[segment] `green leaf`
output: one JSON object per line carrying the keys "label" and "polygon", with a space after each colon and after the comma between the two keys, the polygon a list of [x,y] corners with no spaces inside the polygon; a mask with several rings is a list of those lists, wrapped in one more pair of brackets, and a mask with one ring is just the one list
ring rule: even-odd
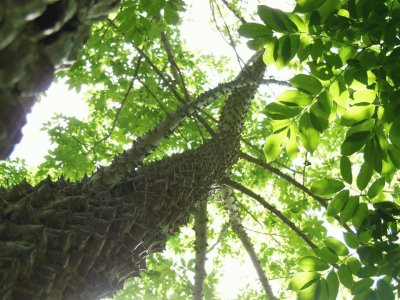
{"label": "green leaf", "polygon": [[291,21],[286,13],[278,9],[271,8],[267,6],[263,5],[258,5],[258,14],[266,26],[273,31],[285,33],[283,32],[297,32],[298,30],[296,24]]}
{"label": "green leaf", "polygon": [[309,106],[312,102],[314,98],[312,95],[302,92],[298,90],[286,90],[277,97],[277,100],[284,102],[293,103],[298,105],[299,106],[304,107]]}
{"label": "green leaf", "polygon": [[335,179],[321,179],[323,180],[315,181],[312,183],[310,188],[311,192],[317,195],[324,196],[330,195],[339,191],[343,189],[344,188],[344,184],[340,181]]}
{"label": "green leaf", "polygon": [[289,289],[298,291],[307,287],[320,278],[320,274],[316,272],[301,272],[303,273],[298,273],[294,275],[291,279],[289,283]]}
{"label": "green leaf", "polygon": [[389,132],[389,137],[391,141],[396,147],[400,148],[400,122],[399,120],[395,120],[392,125]]}
{"label": "green leaf", "polygon": [[300,138],[306,150],[311,153],[315,151],[319,144],[320,140],[320,134],[313,126],[310,119],[310,114],[306,112],[301,117],[299,122],[299,126]]}
{"label": "green leaf", "polygon": [[349,252],[345,244],[344,244],[340,241],[332,237],[329,237],[324,240],[325,245],[329,248],[333,250],[338,256],[345,256],[349,254]]}
{"label": "green leaf", "polygon": [[353,257],[349,257],[346,262],[346,263],[353,275],[357,275],[362,266],[360,261],[357,258]]}
{"label": "green leaf", "polygon": [[259,38],[271,38],[272,36],[272,32],[269,28],[264,25],[256,23],[245,23],[240,26],[238,30],[239,34],[244,37],[256,39]]}
{"label": "green leaf", "polygon": [[353,283],[353,279],[352,274],[348,266],[343,264],[343,265],[340,266],[338,270],[338,276],[340,281],[345,287],[350,288],[352,287]]}
{"label": "green leaf", "polygon": [[393,146],[394,145],[389,145],[388,149],[388,153],[391,160],[395,168],[400,169],[400,150]]}
{"label": "green leaf", "polygon": [[345,232],[344,235],[344,239],[346,243],[350,248],[355,249],[358,247],[359,243],[357,235],[352,232]]}
{"label": "green leaf", "polygon": [[283,148],[286,140],[287,129],[286,129],[276,133],[274,133],[267,137],[266,140],[263,150],[265,155],[268,162],[276,159],[282,151]]}
{"label": "green leaf", "polygon": [[371,287],[374,282],[374,280],[370,278],[364,278],[354,283],[351,289],[352,294],[355,295],[360,293],[366,290],[370,287]]}
{"label": "green leaf", "polygon": [[364,148],[364,159],[373,169],[379,173],[381,173],[383,165],[382,160],[382,150],[379,143],[377,136],[375,136],[375,137],[367,141],[367,142]]}
{"label": "green leaf", "polygon": [[321,6],[326,0],[297,0],[296,2],[297,4],[294,11],[302,13],[312,12]]}
{"label": "green leaf", "polygon": [[171,2],[167,2],[164,8],[164,19],[166,23],[171,25],[175,25],[179,23],[179,17],[178,12],[174,9],[170,3]]}
{"label": "green leaf", "polygon": [[347,202],[349,198],[349,191],[347,190],[343,190],[338,193],[335,196],[329,203],[327,209],[327,215],[330,216],[334,216],[341,212]]}
{"label": "green leaf", "polygon": [[298,130],[296,125],[294,124],[290,126],[288,133],[286,144],[286,151],[289,158],[289,159],[293,161],[297,156],[299,152],[297,137]]}
{"label": "green leaf", "polygon": [[340,163],[340,169],[342,178],[347,182],[347,183],[352,184],[352,172],[350,159],[346,156],[341,156]]}
{"label": "green leaf", "polygon": [[379,279],[377,283],[377,293],[379,297],[379,299],[384,300],[394,300],[395,298],[392,287],[390,284],[383,279]]}
{"label": "green leaf", "polygon": [[366,203],[360,203],[357,207],[352,217],[352,223],[355,227],[359,227],[367,216],[368,216],[368,207]]}
{"label": "green leaf", "polygon": [[313,95],[317,95],[322,91],[323,87],[321,83],[318,79],[313,76],[304,74],[297,74],[299,75],[295,75],[290,81],[291,85],[299,90],[307,93]]}
{"label": "green leaf", "polygon": [[348,200],[340,214],[340,219],[343,224],[347,222],[347,221],[351,219],[358,206],[359,202],[359,198],[356,196],[350,196]]}
{"label": "green leaf", "polygon": [[362,165],[359,173],[356,180],[357,186],[360,190],[361,191],[365,189],[370,181],[373,174],[373,170],[367,163],[363,163]]}
{"label": "green leaf", "polygon": [[339,260],[339,258],[337,254],[335,253],[330,249],[326,247],[321,247],[323,248],[317,248],[313,249],[314,253],[323,260],[328,263],[333,264],[337,263]]}
{"label": "green leaf", "polygon": [[292,118],[296,116],[302,112],[303,108],[293,103],[278,101],[279,102],[273,102],[267,105],[264,111],[265,111],[266,115],[271,118],[276,120],[280,120]]}
{"label": "green leaf", "polygon": [[368,191],[368,197],[371,199],[377,196],[381,191],[384,188],[385,184],[385,179],[386,178],[382,177],[378,179],[370,186],[370,187]]}
{"label": "green leaf", "polygon": [[376,93],[374,90],[366,89],[364,90],[359,90],[354,92],[353,95],[354,102],[359,103],[373,103],[376,97]]}
{"label": "green leaf", "polygon": [[307,271],[321,271],[325,270],[329,268],[329,264],[328,264],[319,258],[314,256],[304,256],[299,262],[299,266],[302,270]]}
{"label": "green leaf", "polygon": [[328,286],[329,296],[329,300],[336,300],[337,294],[338,294],[339,284],[338,276],[334,270],[333,270],[331,271],[330,271],[326,278],[326,281]]}
{"label": "green leaf", "polygon": [[317,289],[316,289],[314,298],[312,299],[321,300],[325,300],[329,298],[329,293],[328,286],[326,280],[322,278],[318,283]]}
{"label": "green leaf", "polygon": [[340,124],[344,126],[351,126],[354,124],[363,120],[370,119],[373,115],[375,110],[375,106],[373,105],[354,105],[343,114]]}

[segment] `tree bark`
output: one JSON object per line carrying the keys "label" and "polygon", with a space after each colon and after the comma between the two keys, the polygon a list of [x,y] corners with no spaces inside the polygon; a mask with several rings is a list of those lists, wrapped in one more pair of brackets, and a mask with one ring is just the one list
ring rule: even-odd
{"label": "tree bark", "polygon": [[110,11],[118,5],[119,0],[37,0],[21,1],[5,0],[0,3],[0,153],[0,159],[6,158],[11,152],[15,144],[19,142],[22,136],[21,129],[26,124],[26,114],[30,112],[31,108],[35,103],[39,94],[47,89],[53,80],[55,70],[75,60],[79,51],[89,35],[90,27],[95,21],[107,17]]}
{"label": "tree bark", "polygon": [[[32,188],[25,182],[8,191],[0,190],[0,294],[3,299],[96,299],[111,295],[115,291],[121,288],[124,281],[128,276],[138,276],[145,265],[146,256],[163,249],[168,236],[178,231],[181,226],[187,223],[189,215],[208,199],[209,194],[218,186],[237,160],[240,149],[240,134],[244,116],[263,76],[265,68],[261,53],[257,53],[237,77],[252,84],[235,87],[227,100],[222,112],[218,134],[198,148],[142,166],[137,166],[128,174],[117,170],[124,167],[118,157],[113,165],[119,167],[105,173],[103,167],[92,179],[86,178],[77,183],[69,183],[60,178],[57,182],[46,180]],[[107,181],[113,173],[118,180]]]}

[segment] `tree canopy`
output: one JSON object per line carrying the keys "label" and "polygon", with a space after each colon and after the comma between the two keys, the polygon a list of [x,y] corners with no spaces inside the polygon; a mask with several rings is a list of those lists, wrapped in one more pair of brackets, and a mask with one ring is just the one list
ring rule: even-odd
{"label": "tree canopy", "polygon": [[[248,10],[245,1],[210,0],[211,15],[207,16],[231,48],[237,61],[191,52],[181,38],[180,32],[184,11],[192,9],[184,0],[125,0],[107,20],[95,24],[89,39],[81,51],[78,60],[67,70],[58,71],[57,76],[66,78],[69,86],[77,90],[88,87],[85,97],[89,108],[89,116],[84,120],[58,115],[44,125],[55,146],[36,170],[28,169],[21,161],[1,161],[0,178],[3,188],[9,190],[26,179],[34,186],[49,175],[54,181],[61,177],[71,182],[95,182],[99,166],[106,166],[104,184],[110,186],[118,179],[136,171],[128,166],[120,173],[121,153],[140,153],[138,165],[170,166],[154,163],[194,152],[223,132],[230,132],[233,146],[237,137],[241,139],[238,161],[221,178],[217,188],[210,189],[209,200],[196,208],[187,225],[169,237],[165,251],[147,256],[147,268],[141,271],[141,277],[129,278],[115,299],[161,299],[194,298],[220,299],[217,290],[226,257],[250,257],[260,281],[243,287],[236,299],[291,299],[400,299],[399,199],[400,139],[400,0],[297,0],[291,12],[270,7],[260,1],[256,11]],[[247,69],[257,58],[246,64],[239,50],[244,43],[260,56],[267,69],[262,80]],[[248,98],[258,88],[248,112],[229,98]],[[107,178],[107,170],[117,170],[113,178]],[[246,116],[237,126],[235,115]],[[212,158],[204,157],[202,164],[212,163]],[[133,140],[136,148],[129,151]]]}

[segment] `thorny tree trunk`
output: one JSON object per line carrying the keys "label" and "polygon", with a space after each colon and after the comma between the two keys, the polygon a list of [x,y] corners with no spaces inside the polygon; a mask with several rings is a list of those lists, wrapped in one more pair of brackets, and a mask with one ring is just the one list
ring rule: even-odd
{"label": "thorny tree trunk", "polygon": [[110,11],[118,4],[120,0],[32,0],[24,1],[2,0],[0,4],[0,159],[7,157],[12,150],[14,145],[20,141],[21,135],[21,128],[25,125],[26,115],[36,101],[38,94],[46,90],[52,81],[55,70],[65,64],[69,64],[76,59],[78,52],[89,35],[90,27],[95,21],[107,17]]}
{"label": "thorny tree trunk", "polygon": [[[0,191],[0,294],[3,299],[96,299],[110,295],[122,286],[126,276],[138,276],[145,265],[146,258],[149,254],[163,249],[168,236],[178,231],[180,226],[187,223],[189,215],[208,198],[237,160],[240,146],[240,135],[243,120],[258,85],[251,85],[234,88],[223,109],[218,134],[198,148],[135,169],[131,174],[119,176],[125,172],[117,172],[123,165],[115,163],[116,168],[108,169],[107,176],[99,174],[91,180],[85,179],[78,183],[68,183],[61,179],[56,182],[45,180],[33,188],[26,184],[21,184],[9,191]],[[265,69],[259,52],[239,75],[238,80],[260,83]],[[108,184],[105,180],[114,172],[119,181]],[[94,186],[103,187],[97,190]]]}

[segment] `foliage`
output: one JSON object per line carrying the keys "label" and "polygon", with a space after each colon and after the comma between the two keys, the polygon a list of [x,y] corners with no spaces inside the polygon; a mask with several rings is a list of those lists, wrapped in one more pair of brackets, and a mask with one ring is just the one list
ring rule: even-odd
{"label": "foliage", "polygon": [[[399,232],[400,203],[397,171],[400,167],[399,36],[400,2],[396,0],[298,0],[292,13],[262,5],[258,6],[258,22],[248,22],[239,26],[239,21],[233,21],[224,31],[233,44],[242,42],[245,37],[251,49],[265,49],[263,58],[270,70],[289,70],[291,78],[287,80],[291,87],[274,97],[263,88],[253,102],[245,123],[242,150],[261,161],[271,163],[289,176],[290,181],[242,158],[235,166],[231,178],[258,193],[298,227],[318,247],[312,249],[293,231],[275,215],[249,197],[239,194],[239,211],[255,245],[269,278],[280,279],[276,289],[284,300],[293,296],[293,290],[299,299],[332,299],[351,294],[354,299],[393,299],[399,290],[400,259]],[[196,95],[219,82],[232,78],[233,73],[226,60],[189,52],[181,41],[179,25],[186,4],[180,0],[125,0],[110,21],[97,24],[78,61],[67,71],[61,71],[58,76],[67,76],[70,87],[80,90],[87,87],[86,98],[90,111],[87,121],[58,115],[45,125],[55,147],[50,152],[33,180],[49,175],[57,177],[62,174],[69,179],[77,180],[94,171],[98,165],[110,163],[113,157],[128,147],[132,140],[145,133],[180,105],[167,84],[137,52],[139,47],[172,85],[183,95],[184,90],[176,79],[162,36],[166,35],[190,97]],[[181,234],[170,238],[167,253],[152,255],[142,277],[129,280],[116,299],[157,299],[190,298],[193,273],[193,235],[188,228],[183,228]],[[230,230],[222,230],[228,219],[216,194],[210,201],[209,224],[209,246],[218,241],[210,259],[214,266],[209,272],[206,284],[207,299],[219,298],[216,290],[224,255],[241,256],[240,245]],[[195,118],[187,118],[176,131],[158,147],[148,160],[160,159],[170,154],[195,148],[211,135]],[[29,173],[15,162],[3,162],[0,171],[0,182],[6,187],[19,182]],[[223,98],[198,111],[211,128],[215,128]],[[217,1],[221,5],[221,19],[234,12],[244,14],[244,1],[232,1],[230,8]],[[263,299],[263,292],[253,285],[240,292],[240,299]],[[294,181],[311,192],[307,195]],[[322,202],[311,199],[319,196]],[[344,231],[338,234],[338,225]]]}

